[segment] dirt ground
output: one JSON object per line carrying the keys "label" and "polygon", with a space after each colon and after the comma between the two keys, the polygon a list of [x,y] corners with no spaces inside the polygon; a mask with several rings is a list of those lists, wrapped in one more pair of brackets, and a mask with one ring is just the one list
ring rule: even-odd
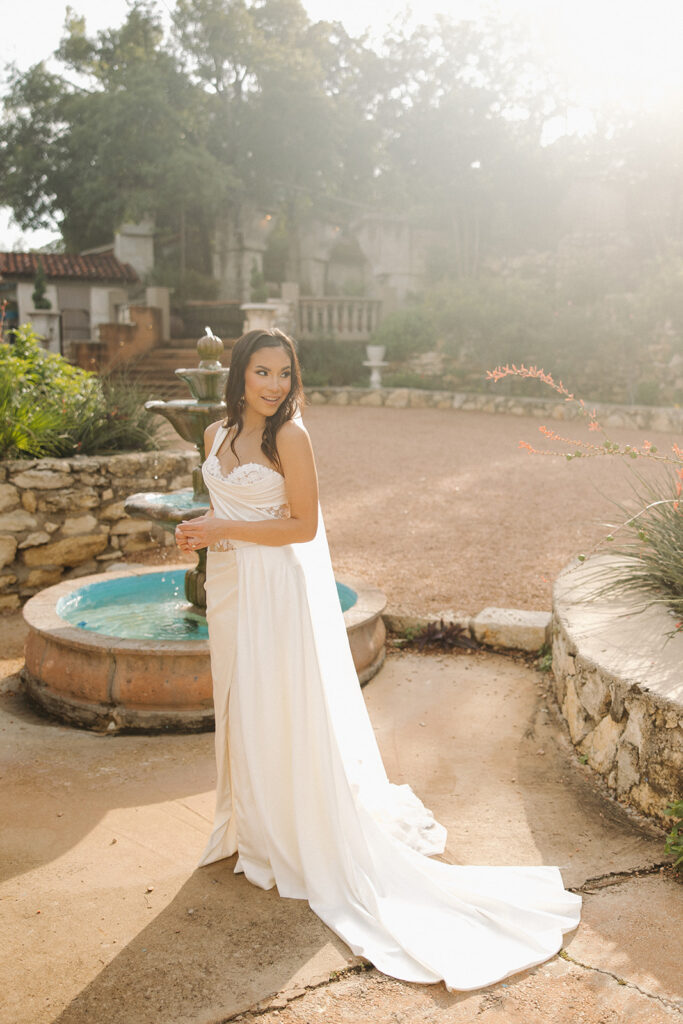
{"label": "dirt ground", "polygon": [[[519,448],[520,439],[542,448],[538,419],[447,410],[310,406],[304,416],[314,444],[320,483],[320,498],[337,576],[359,575],[385,590],[391,611],[420,614],[451,610],[475,614],[487,606],[550,610],[553,579],[576,554],[587,551],[610,531],[604,524],[621,521],[614,502],[630,498],[634,467],[647,471],[652,466],[612,457],[572,460],[534,456]],[[572,437],[596,441],[583,424],[551,424]],[[613,429],[609,434],[615,442],[637,444],[646,439],[634,431]],[[662,451],[670,451],[674,436],[650,434],[646,437]],[[169,448],[183,443],[168,438]]]}
{"label": "dirt ground", "polygon": [[234,872],[234,856],[198,870],[196,864],[211,828],[215,780],[213,735],[108,736],[75,729],[40,715],[25,699],[14,674],[20,665],[19,628],[0,630],[9,660],[0,659],[0,768],[4,798],[0,805],[0,879],[5,957],[0,959],[0,1024],[314,1024],[682,1024],[680,978],[682,937],[675,925],[683,913],[683,887],[663,868],[663,834],[596,791],[590,767],[581,764],[553,715],[544,677],[522,659],[487,653],[436,655],[394,652],[363,693],[389,775],[397,783],[409,782],[449,831],[444,859],[450,863],[559,864],[565,884],[583,895],[582,925],[566,937],[559,957],[479,991],[448,993],[443,985],[411,985],[366,969],[304,903],[258,889]]}

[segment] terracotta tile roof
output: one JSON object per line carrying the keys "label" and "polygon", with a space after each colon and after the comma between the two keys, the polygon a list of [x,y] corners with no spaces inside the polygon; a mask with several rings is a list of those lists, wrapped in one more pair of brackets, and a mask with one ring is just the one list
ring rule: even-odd
{"label": "terracotta tile roof", "polygon": [[93,281],[122,282],[138,282],[138,275],[131,265],[120,261],[110,253],[85,255],[44,253],[0,252],[0,275],[4,276],[33,278],[37,272],[38,258],[42,262],[46,279],[72,279]]}

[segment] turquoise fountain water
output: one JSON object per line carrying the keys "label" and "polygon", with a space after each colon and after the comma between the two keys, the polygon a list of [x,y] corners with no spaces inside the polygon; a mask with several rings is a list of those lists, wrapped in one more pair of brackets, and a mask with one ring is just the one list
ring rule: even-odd
{"label": "turquoise fountain water", "polygon": [[[57,614],[68,623],[79,628],[125,639],[176,641],[201,639],[209,636],[205,616],[188,605],[184,595],[184,573],[178,569],[148,574],[144,576],[99,580],[78,588],[59,600],[56,606]],[[358,594],[350,587],[337,581],[337,589],[341,606],[344,613],[356,603]]]}

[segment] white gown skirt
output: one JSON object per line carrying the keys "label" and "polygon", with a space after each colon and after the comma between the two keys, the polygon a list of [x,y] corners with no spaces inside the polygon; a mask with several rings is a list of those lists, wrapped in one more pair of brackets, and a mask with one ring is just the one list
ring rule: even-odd
{"label": "white gown skirt", "polygon": [[549,866],[499,867],[452,866],[428,857],[445,849],[445,831],[408,787],[388,783],[353,666],[336,592],[329,580],[313,583],[305,545],[274,547],[243,545],[234,550],[208,553],[207,602],[216,720],[217,797],[214,829],[200,862],[202,866],[239,852],[235,869],[261,888],[277,886],[280,896],[307,900],[316,914],[359,955],[390,976],[413,982],[445,982],[450,989],[477,989],[550,958],[561,947],[563,934],[578,925],[581,898],[564,890],[559,870]]}

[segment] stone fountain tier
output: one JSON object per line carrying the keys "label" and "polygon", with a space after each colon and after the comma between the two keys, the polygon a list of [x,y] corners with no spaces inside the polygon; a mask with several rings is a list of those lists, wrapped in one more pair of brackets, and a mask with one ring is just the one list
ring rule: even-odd
{"label": "stone fountain tier", "polygon": [[[194,487],[171,492],[139,492],[128,497],[124,502],[124,509],[128,515],[155,522],[171,533],[179,523],[185,520],[193,519],[208,512],[210,508],[209,494],[205,491],[200,491],[197,476],[201,477],[201,467],[193,471]],[[196,553],[197,557],[195,565],[187,570],[184,579],[184,590],[187,601],[198,611],[205,615],[206,599],[205,589],[206,575],[206,549],[201,549]],[[201,487],[205,486],[201,478]]]}
{"label": "stone fountain tier", "polygon": [[128,497],[124,502],[124,510],[128,515],[152,520],[172,532],[181,521],[195,518],[206,513],[211,507],[207,496],[197,496],[192,488],[170,492],[139,492]]}
{"label": "stone fountain tier", "polygon": [[195,399],[178,399],[173,401],[152,400],[145,403],[145,408],[149,411],[162,415],[169,421],[179,435],[185,440],[195,444],[199,453],[200,465],[193,470],[193,485],[195,496],[199,497],[207,494],[201,471],[201,465],[207,456],[204,447],[204,432],[209,425],[224,418],[226,409],[223,401],[206,401]]}
{"label": "stone fountain tier", "polygon": [[204,433],[209,424],[225,417],[226,407],[223,398],[230,369],[222,365],[218,357],[225,351],[223,343],[207,326],[205,336],[196,344],[200,361],[197,367],[175,369],[175,375],[185,382],[193,398],[166,401],[151,400],[144,404],[148,411],[164,416],[183,439],[196,445],[200,459],[200,465],[193,473],[193,485],[196,498],[207,494],[201,472],[201,464],[206,456],[204,448]]}
{"label": "stone fountain tier", "polygon": [[226,408],[223,401],[206,401],[194,399],[176,399],[167,401],[159,400],[151,400],[145,403],[145,408],[149,411],[162,415],[170,422],[178,434],[185,440],[196,444],[203,458],[203,435],[206,428],[212,423],[225,417]]}
{"label": "stone fountain tier", "polygon": [[[68,600],[77,589],[104,582],[101,574],[61,583],[48,588],[29,600],[23,611],[29,630],[26,643],[26,660],[23,676],[29,697],[49,713],[78,726],[109,733],[162,731],[177,732],[212,730],[214,722],[208,639],[164,640],[125,639],[71,625],[56,610],[61,599]],[[351,650],[360,681],[363,685],[380,669],[384,659],[385,628],[382,617],[387,597],[379,590],[355,579],[343,581],[356,593],[355,603],[343,613]],[[159,567],[142,568],[107,574],[107,580],[133,578],[159,572]],[[186,564],[167,567],[163,572],[183,574]]]}

